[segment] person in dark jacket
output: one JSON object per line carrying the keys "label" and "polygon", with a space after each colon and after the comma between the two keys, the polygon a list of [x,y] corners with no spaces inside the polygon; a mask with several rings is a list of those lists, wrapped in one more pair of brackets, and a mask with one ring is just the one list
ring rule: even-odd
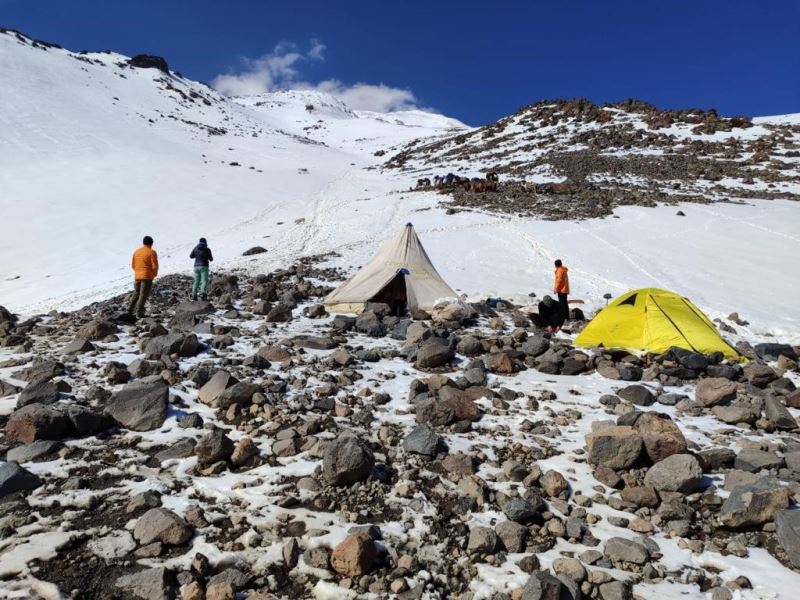
{"label": "person in dark jacket", "polygon": [[550,296],[546,294],[538,306],[539,318],[546,327],[547,331],[551,333],[559,331],[564,322],[561,306]]}
{"label": "person in dark jacket", "polygon": [[190,253],[190,259],[194,259],[194,275],[191,293],[192,300],[197,300],[199,292],[203,300],[207,300],[207,296],[209,280],[209,263],[213,260],[213,256],[205,238],[201,237],[197,245]]}

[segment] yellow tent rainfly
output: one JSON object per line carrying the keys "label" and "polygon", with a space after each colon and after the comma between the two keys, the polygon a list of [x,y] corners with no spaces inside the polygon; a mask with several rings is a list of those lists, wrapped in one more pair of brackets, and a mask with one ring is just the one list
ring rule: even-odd
{"label": "yellow tent rainfly", "polygon": [[575,340],[576,345],[584,347],[601,347],[645,351],[656,354],[664,353],[673,346],[705,354],[720,352],[727,358],[737,359],[741,358],[738,352],[722,338],[713,324],[692,302],[674,292],[653,288],[643,288],[622,294],[595,316]]}

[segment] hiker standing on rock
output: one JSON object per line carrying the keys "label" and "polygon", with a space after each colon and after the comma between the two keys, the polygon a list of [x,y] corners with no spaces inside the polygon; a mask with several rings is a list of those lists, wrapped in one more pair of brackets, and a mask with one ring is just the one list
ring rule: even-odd
{"label": "hiker standing on rock", "polygon": [[153,239],[146,235],[143,239],[143,245],[133,253],[131,264],[135,279],[134,288],[129,304],[128,312],[140,318],[144,316],[145,305],[152,289],[153,281],[157,275],[159,267],[157,253],[152,247]]}
{"label": "hiker standing on rock", "polygon": [[568,295],[570,291],[569,286],[568,269],[563,265],[561,259],[555,260],[555,276],[554,291],[557,295],[561,314],[562,323],[569,319]]}
{"label": "hiker standing on rock", "polygon": [[190,254],[190,259],[194,259],[194,275],[191,292],[191,300],[197,300],[199,291],[201,295],[202,300],[207,300],[207,294],[209,282],[209,263],[213,260],[213,256],[205,238],[201,237],[198,243]]}

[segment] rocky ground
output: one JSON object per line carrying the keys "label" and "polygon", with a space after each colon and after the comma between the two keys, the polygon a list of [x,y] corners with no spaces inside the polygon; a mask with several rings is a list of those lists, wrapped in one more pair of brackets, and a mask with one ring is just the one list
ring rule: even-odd
{"label": "rocky ground", "polygon": [[[663,110],[637,100],[599,106],[584,99],[539,102],[491,125],[435,140],[419,140],[395,151],[384,166],[418,177],[455,173],[474,177],[493,170],[502,178],[497,191],[471,192],[459,187],[440,190],[451,199],[444,201],[447,206],[553,219],[579,219],[608,216],[619,205],[653,206],[657,203],[744,201],[752,199],[777,199],[800,200],[800,125],[782,122],[754,121],[745,117],[722,117],[713,110],[690,109],[681,111]],[[542,190],[531,183],[561,182],[566,189]]]}
{"label": "rocky ground", "polygon": [[[124,297],[68,313],[53,313],[23,320],[0,308],[0,401],[6,461],[0,468],[0,597],[186,599],[345,597],[571,599],[691,598],[789,598],[800,582],[800,511],[791,510],[800,497],[800,453],[797,349],[780,343],[747,343],[748,325],[736,315],[718,323],[750,360],[744,364],[677,350],[664,355],[639,357],[616,351],[589,351],[572,347],[571,334],[545,335],[531,310],[500,300],[445,306],[404,319],[387,316],[387,306],[377,304],[359,317],[327,314],[318,301],[342,275],[311,258],[286,270],[252,278],[232,273],[214,278],[210,303],[185,301],[189,281],[175,275],[158,280],[148,318],[132,323],[123,316]],[[573,310],[573,333],[581,327],[583,314]]]}

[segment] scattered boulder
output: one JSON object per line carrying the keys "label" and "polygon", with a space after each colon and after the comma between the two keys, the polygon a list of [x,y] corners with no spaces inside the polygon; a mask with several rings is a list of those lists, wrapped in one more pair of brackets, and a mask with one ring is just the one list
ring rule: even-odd
{"label": "scattered boulder", "polygon": [[369,572],[375,563],[377,553],[374,541],[366,531],[359,531],[347,536],[333,551],[331,555],[331,565],[335,571],[348,577],[359,577]]}
{"label": "scattered boulder", "polygon": [[17,407],[19,408],[31,404],[52,404],[58,401],[59,397],[59,393],[58,386],[49,379],[44,381],[36,381],[27,385],[20,393],[17,400]]}
{"label": "scattered boulder", "polygon": [[176,584],[173,573],[169,570],[162,566],[143,570],[119,577],[114,583],[114,587],[123,590],[130,597],[145,600],[174,600],[176,593]]}
{"label": "scattered boulder", "polygon": [[94,320],[80,327],[76,334],[76,340],[83,340],[91,342],[101,340],[118,332],[118,326],[112,322],[105,320]]}
{"label": "scattered boulder", "polygon": [[74,355],[94,351],[95,347],[90,341],[82,338],[77,338],[62,348],[62,354],[67,355]]}
{"label": "scattered boulder", "polygon": [[143,54],[138,54],[128,60],[128,64],[132,67],[139,68],[154,68],[163,72],[169,74],[168,64],[164,58],[158,56]]}
{"label": "scattered boulder", "polygon": [[563,581],[545,571],[536,571],[531,574],[522,591],[521,600],[580,600],[569,593]]}
{"label": "scattered boulder", "polygon": [[39,477],[23,468],[17,462],[7,462],[0,465],[0,498],[18,491],[32,490],[44,484]]}
{"label": "scattered boulder", "polygon": [[534,518],[537,514],[536,507],[527,500],[520,498],[512,498],[503,505],[503,511],[507,518],[511,521],[519,523],[525,523]]}
{"label": "scattered boulder", "polygon": [[428,458],[433,458],[437,455],[439,447],[441,443],[441,439],[432,428],[425,424],[421,424],[413,428],[403,441],[403,448],[408,452],[422,455]]}
{"label": "scattered boulder", "polygon": [[448,363],[455,357],[455,350],[449,342],[441,338],[431,337],[417,351],[415,364],[417,368],[424,369],[436,368]]}
{"label": "scattered boulder", "polygon": [[786,509],[789,505],[789,494],[788,489],[784,487],[774,478],[765,477],[753,483],[742,485],[735,488],[725,500],[720,510],[719,519],[724,526],[731,529],[739,529],[763,524],[772,521],[779,510]]}
{"label": "scattered boulder", "polygon": [[800,568],[800,511],[796,510],[778,510],[774,518],[776,529],[777,539],[787,556],[791,564],[796,568]]}
{"label": "scattered boulder", "polygon": [[17,410],[10,416],[4,430],[9,441],[20,444],[29,444],[37,440],[57,440],[63,438],[69,427],[69,422],[64,413],[49,406],[38,404],[30,404]]}
{"label": "scattered boulder", "polygon": [[173,512],[164,508],[151,508],[138,519],[132,535],[140,544],[145,545],[157,542],[167,545],[182,545],[192,537],[192,529],[186,521]]}
{"label": "scattered boulder", "polygon": [[345,435],[332,441],[326,446],[323,457],[323,477],[330,484],[338,486],[353,484],[368,479],[371,474],[375,464],[374,455],[367,445],[352,435]]}
{"label": "scattered boulder", "polygon": [[656,398],[648,388],[642,385],[632,385],[621,389],[617,393],[621,398],[638,406],[649,406],[656,402]]}
{"label": "scattered boulder", "polygon": [[644,565],[650,560],[650,553],[644,545],[625,538],[617,537],[612,537],[606,541],[603,551],[605,557],[615,565],[623,563],[629,563],[637,565]]}
{"label": "scattered boulder", "polygon": [[9,449],[6,455],[6,460],[10,462],[23,463],[28,462],[55,452],[64,446],[61,442],[53,440],[39,440],[28,444],[23,445],[15,448]]}
{"label": "scattered boulder", "polygon": [[615,469],[627,469],[634,465],[641,455],[643,447],[643,440],[641,436],[632,426],[610,426],[590,432],[586,437],[586,441],[588,448],[588,455],[587,459],[590,464],[603,466]]}
{"label": "scattered boulder", "polygon": [[701,379],[697,384],[695,392],[695,399],[706,407],[711,407],[724,402],[730,401],[736,398],[736,384],[728,379],[716,377],[708,377],[710,378]]}
{"label": "scattered boulder", "polygon": [[498,537],[494,530],[489,527],[478,526],[470,528],[469,536],[467,546],[467,551],[471,553],[488,554],[494,553],[498,543]]}
{"label": "scattered boulder", "polygon": [[642,438],[646,455],[654,464],[672,455],[685,453],[687,449],[687,443],[685,438],[678,427],[669,416],[663,413],[651,412],[645,412],[638,417],[633,426]]}
{"label": "scattered boulder", "polygon": [[110,398],[106,406],[106,413],[123,427],[137,431],[148,431],[161,427],[166,420],[169,394],[169,387],[163,383],[159,382],[136,382],[128,384]]}
{"label": "scattered boulder", "polygon": [[688,494],[693,492],[700,488],[703,480],[703,472],[698,461],[694,456],[687,454],[673,454],[658,462],[649,469],[645,477],[645,483],[658,491],[677,492]]}
{"label": "scattered boulder", "polygon": [[196,455],[200,465],[210,465],[220,461],[226,461],[231,458],[234,451],[234,442],[221,430],[217,429],[203,436],[197,443],[194,449]]}

